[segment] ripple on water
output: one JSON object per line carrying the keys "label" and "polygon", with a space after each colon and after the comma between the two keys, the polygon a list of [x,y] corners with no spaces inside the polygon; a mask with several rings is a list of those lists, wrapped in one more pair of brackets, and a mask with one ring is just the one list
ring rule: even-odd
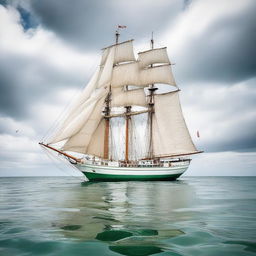
{"label": "ripple on water", "polygon": [[223,177],[217,178],[188,178],[175,182],[128,182],[106,183],[81,183],[72,179],[59,178],[22,178],[0,179],[0,255],[17,256],[32,256],[37,255],[52,256],[56,255],[69,256],[83,255],[98,256],[122,255],[137,256],[149,255],[192,256],[217,256],[221,255],[244,256],[251,256],[256,255],[256,246],[254,240],[256,236],[256,211],[255,178],[246,178],[232,179]]}

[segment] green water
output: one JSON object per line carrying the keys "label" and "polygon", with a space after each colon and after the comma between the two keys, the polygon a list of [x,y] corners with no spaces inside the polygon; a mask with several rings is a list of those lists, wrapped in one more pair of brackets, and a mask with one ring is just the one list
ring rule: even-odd
{"label": "green water", "polygon": [[239,255],[256,255],[256,179],[252,177],[184,177],[175,182],[128,182],[84,183],[78,179],[62,177],[58,178],[0,178],[0,255],[6,256],[51,255],[72,255],[132,255],[174,255],[202,256]]}

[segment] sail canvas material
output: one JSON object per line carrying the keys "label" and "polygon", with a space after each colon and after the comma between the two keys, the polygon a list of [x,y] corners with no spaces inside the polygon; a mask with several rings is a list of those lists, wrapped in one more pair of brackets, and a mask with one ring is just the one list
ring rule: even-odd
{"label": "sail canvas material", "polygon": [[107,92],[106,88],[102,88],[95,91],[94,91],[93,95],[85,102],[78,108],[82,110],[69,115],[64,123],[56,135],[50,142],[51,143],[55,143],[66,139],[77,133],[88,119],[93,111],[94,108],[98,101],[105,96],[106,96]]}
{"label": "sail canvas material", "polygon": [[110,84],[111,79],[112,75],[113,66],[115,54],[115,48],[111,48],[109,51],[109,53],[105,64],[102,70],[102,72],[100,76],[98,81],[97,88],[99,88],[103,86],[109,86]]}
{"label": "sail canvas material", "polygon": [[112,79],[111,84],[114,87],[122,87],[126,85],[134,85],[144,87],[156,83],[161,83],[176,86],[176,83],[174,79],[170,65],[164,65],[153,67],[145,68],[140,68],[139,62],[130,62],[132,63],[127,63],[119,65],[114,67]]}
{"label": "sail canvas material", "polygon": [[71,137],[78,132],[87,121],[95,106],[99,100],[107,95],[109,87],[112,74],[114,60],[114,56],[115,48],[110,48],[108,54],[105,65],[102,67],[98,68],[94,75],[71,110],[58,130],[55,134],[49,141],[49,143],[56,143],[63,140],[67,139]]}
{"label": "sail canvas material", "polygon": [[182,154],[198,152],[194,145],[191,138],[184,119],[181,108],[179,98],[178,91],[160,95],[155,95],[155,115],[153,115],[153,154],[157,157],[161,157]]}
{"label": "sail canvas material", "polygon": [[112,107],[129,106],[147,106],[146,98],[145,96],[144,89],[142,88],[126,91],[122,88],[113,88],[112,91],[112,96],[111,105]]}
{"label": "sail canvas material", "polygon": [[168,84],[171,85],[176,86],[176,83],[173,76],[170,65],[160,65],[162,66],[151,67],[146,69],[142,69],[140,73],[140,84],[143,85],[148,85],[158,83]]}
{"label": "sail canvas material", "polygon": [[111,49],[115,49],[114,65],[122,62],[135,61],[135,58],[133,48],[133,40],[129,40],[129,41],[124,42],[104,48],[100,65],[105,65],[105,63],[108,57],[109,53]]}
{"label": "sail canvas material", "polygon": [[122,87],[128,85],[140,85],[140,76],[138,62],[130,62],[132,63],[122,64],[118,65],[114,67],[113,72],[112,80],[111,83],[112,87]]}
{"label": "sail canvas material", "polygon": [[159,63],[166,64],[170,64],[169,57],[168,58],[166,47],[162,48],[159,48],[146,51],[138,53],[139,57],[138,59],[139,63],[139,66],[143,68],[150,66],[148,65],[157,64],[161,64]]}
{"label": "sail canvas material", "polygon": [[102,119],[102,114],[101,116],[102,109],[104,105],[104,96],[96,105],[93,110],[90,116],[79,131],[75,134],[69,138],[63,147],[63,150],[70,151],[72,151],[85,154],[87,153],[87,148],[91,140],[91,138],[93,134],[97,128],[99,124]]}
{"label": "sail canvas material", "polygon": [[115,49],[115,53],[114,64],[120,63],[123,62],[131,61],[135,61],[135,58],[133,48],[133,41],[132,40],[122,43],[119,44],[114,47]]}
{"label": "sail canvas material", "polygon": [[51,143],[55,143],[61,140],[58,139],[65,129],[69,124],[81,111],[82,106],[90,96],[92,93],[94,91],[96,82],[97,82],[100,71],[100,68],[97,68],[97,69],[85,88],[77,99],[73,103],[68,114],[64,119],[58,129],[48,142]]}
{"label": "sail canvas material", "polygon": [[99,123],[97,128],[94,132],[91,138],[90,142],[86,151],[86,153],[92,155],[97,156],[103,158],[104,156],[104,136],[105,124],[105,120],[103,119],[101,119],[100,123]]}

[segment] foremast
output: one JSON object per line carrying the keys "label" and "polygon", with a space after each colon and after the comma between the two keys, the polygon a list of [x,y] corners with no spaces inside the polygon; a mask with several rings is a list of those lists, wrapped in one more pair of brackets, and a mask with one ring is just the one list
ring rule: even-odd
{"label": "foremast", "polygon": [[[111,114],[110,116],[111,108],[111,83],[109,87],[109,92],[106,98],[105,99],[105,107],[103,112],[104,116],[105,123],[104,140],[104,159],[108,160],[109,158],[109,149],[110,129],[110,120]],[[123,107],[127,110],[124,112],[125,122],[125,146],[124,144],[125,150],[125,162],[129,163],[129,146],[130,140],[129,142],[130,132],[131,110],[132,106],[128,105]],[[115,40],[117,46],[119,42],[119,38],[120,34],[118,29],[117,28],[115,35]],[[126,90],[128,91],[128,86],[126,86]]]}
{"label": "foremast", "polygon": [[109,116],[110,114],[110,110],[111,92],[111,87],[110,85],[109,92],[105,100],[105,107],[103,112],[104,116],[105,123],[104,140],[104,145],[103,143],[104,149],[103,148],[104,159],[109,159],[109,138],[110,124],[110,120]]}

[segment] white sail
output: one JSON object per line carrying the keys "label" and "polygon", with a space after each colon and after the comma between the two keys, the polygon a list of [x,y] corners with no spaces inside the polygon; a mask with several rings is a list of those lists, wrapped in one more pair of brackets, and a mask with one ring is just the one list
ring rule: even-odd
{"label": "white sail", "polygon": [[95,105],[101,98],[107,95],[110,82],[112,74],[115,52],[115,48],[110,48],[107,54],[105,65],[98,68],[96,72],[82,93],[80,97],[76,102],[55,135],[50,139],[48,143],[53,144],[68,138],[72,136],[80,130],[83,125],[87,120],[92,112]]}
{"label": "white sail", "polygon": [[87,154],[87,148],[91,140],[91,138],[93,134],[97,128],[102,118],[102,111],[104,104],[104,96],[95,106],[89,117],[78,132],[69,138],[63,147],[63,150],[70,151]]}
{"label": "white sail", "polygon": [[120,63],[122,62],[135,61],[135,59],[133,47],[133,40],[130,40],[116,45],[115,47],[116,49],[115,53],[115,57],[114,64]]}
{"label": "white sail", "polygon": [[101,63],[101,65],[104,65],[108,54],[109,49],[115,48],[115,55],[114,64],[120,63],[122,62],[135,61],[135,59],[133,47],[133,40],[128,40],[130,41],[127,41],[112,45],[103,49],[103,53]]}
{"label": "white sail", "polygon": [[139,69],[138,62],[130,62],[132,63],[121,64],[114,67],[113,72],[111,84],[112,87],[122,87],[128,85],[140,85],[140,74]]}
{"label": "white sail", "polygon": [[102,70],[101,75],[98,82],[97,88],[99,88],[105,86],[109,86],[110,84],[111,79],[112,75],[114,60],[115,53],[115,49],[113,48],[112,47],[109,51],[109,53],[105,64]]}
{"label": "white sail", "polygon": [[93,91],[95,90],[97,81],[99,76],[100,70],[98,67],[96,71],[89,82],[78,98],[73,103],[68,114],[64,119],[58,129],[58,132],[54,134],[48,142],[48,143],[52,143],[57,142],[57,138],[63,131],[66,127],[81,111],[80,107],[87,101]]}
{"label": "white sail", "polygon": [[82,92],[80,96],[75,102],[70,113],[71,114],[77,111],[79,111],[78,107],[82,105],[91,95],[94,90],[95,90],[97,82],[99,78],[100,74],[100,67],[98,67],[96,71],[86,86]]}
{"label": "white sail", "polygon": [[83,107],[80,113],[74,116],[67,124],[63,126],[61,130],[60,129],[54,138],[48,143],[56,143],[63,140],[67,139],[77,133],[90,117],[98,101],[106,96],[108,92],[105,88],[101,88],[94,92],[93,96],[92,96],[81,106]]}
{"label": "white sail", "polygon": [[101,59],[100,66],[106,65],[105,64],[105,63],[109,54],[109,52],[111,48],[106,48],[104,49],[103,50],[103,51]]}
{"label": "white sail", "polygon": [[171,66],[169,65],[160,65],[162,66],[158,66],[141,70],[140,73],[140,85],[143,86],[144,86],[157,83],[169,84],[170,85],[176,86],[176,84],[171,70]]}
{"label": "white sail", "polygon": [[86,154],[88,154],[96,156],[103,158],[104,156],[104,138],[105,124],[105,120],[102,118],[98,125],[97,129],[94,132],[92,136],[89,144],[86,151]]}
{"label": "white sail", "polygon": [[125,91],[123,88],[113,88],[111,98],[111,105],[112,107],[129,106],[147,106],[146,98],[143,87],[138,89]]}
{"label": "white sail", "polygon": [[194,145],[191,138],[184,119],[181,108],[179,98],[178,91],[160,95],[155,95],[155,113],[153,116],[153,153],[155,157],[161,157],[182,154],[194,153],[198,151],[197,150]]}
{"label": "white sail", "polygon": [[62,125],[62,131],[70,121],[75,118],[76,115],[81,112],[81,106],[82,106],[84,102],[86,102],[93,92],[95,90],[96,86],[100,73],[100,69],[99,66],[89,82],[84,89],[77,100],[73,103],[69,112],[68,116],[66,116],[65,120]]}
{"label": "white sail", "polygon": [[144,68],[147,67],[152,64],[161,64],[159,63],[166,64],[170,64],[169,58],[167,52],[166,47],[162,48],[158,48],[138,53],[139,58],[138,59],[140,67]]}

